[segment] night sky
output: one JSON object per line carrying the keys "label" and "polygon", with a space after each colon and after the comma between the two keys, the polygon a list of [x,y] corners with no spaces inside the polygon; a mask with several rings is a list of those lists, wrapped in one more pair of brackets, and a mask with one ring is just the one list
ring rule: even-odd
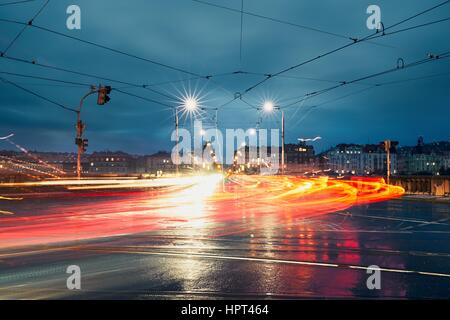
{"label": "night sky", "polygon": [[[231,100],[236,92],[241,92],[264,78],[263,74],[275,73],[350,42],[346,37],[361,38],[374,32],[366,28],[367,6],[374,4],[381,6],[383,23],[388,26],[443,1],[397,1],[354,1],[244,0],[244,11],[337,34],[331,35],[246,14],[243,17],[242,52],[240,56],[241,13],[188,0],[72,1],[52,0],[35,20],[34,24],[201,75],[219,75],[210,79],[194,79],[191,75],[98,48],[29,26],[9,50],[6,55],[130,83],[143,84],[169,83],[151,86],[164,95],[121,83],[76,75],[0,58],[0,72],[10,72],[91,84],[109,84],[123,91],[158,101],[163,105],[128,96],[114,90],[107,105],[97,106],[94,96],[87,100],[81,117],[87,124],[86,136],[90,142],[89,150],[121,150],[131,153],[144,154],[171,149],[170,135],[174,126],[173,111],[167,105],[178,106],[183,93],[198,93],[205,108],[216,108]],[[450,140],[450,59],[442,59],[339,88],[308,100],[286,110],[286,140],[293,143],[299,138],[323,137],[313,145],[320,151],[341,142],[376,143],[387,138],[401,141],[401,145],[413,145],[421,134],[427,141]],[[428,53],[450,52],[450,20],[441,23],[357,44],[273,78],[243,96],[247,103],[237,100],[219,109],[219,128],[254,128],[261,114],[249,105],[258,106],[266,99],[273,99],[280,107],[292,102],[291,98],[395,67],[400,56],[407,63],[426,58]],[[0,80],[0,137],[15,133],[14,141],[31,150],[52,151],[75,151],[75,115]],[[15,76],[2,73],[1,77],[69,107],[76,108],[80,98],[90,88]],[[26,3],[0,7],[0,18],[26,22],[38,11],[45,1],[38,0]],[[450,3],[399,26],[396,30],[450,17]],[[67,30],[66,25],[66,7],[74,3],[81,7],[82,30]],[[0,21],[0,51],[4,50],[23,26]],[[280,127],[279,112],[269,116],[262,116],[262,128]],[[206,1],[239,10],[242,0]],[[205,126],[212,125],[214,112],[208,111],[203,114]],[[0,140],[0,149],[12,148],[7,142]],[[411,80],[371,88],[375,84],[400,81]],[[244,70],[250,74],[220,75]],[[190,126],[188,117],[182,121],[182,126]],[[0,4],[13,1],[1,0]]]}

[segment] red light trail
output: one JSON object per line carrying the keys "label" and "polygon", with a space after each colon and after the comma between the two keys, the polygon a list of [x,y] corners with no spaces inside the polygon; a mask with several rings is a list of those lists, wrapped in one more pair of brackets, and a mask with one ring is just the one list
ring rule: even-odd
{"label": "red light trail", "polygon": [[[38,208],[39,213],[31,212],[20,212],[21,205],[14,216],[4,216],[0,218],[0,248],[30,245],[45,244],[123,235],[173,228],[186,228],[201,229],[204,224],[214,228],[213,237],[237,233],[242,231],[266,228],[272,224],[280,224],[287,220],[302,219],[348,209],[352,206],[387,200],[401,196],[405,191],[400,187],[385,184],[382,179],[359,178],[350,180],[335,180],[327,177],[311,178],[284,176],[254,176],[238,175],[229,177],[222,190],[222,175],[180,177],[150,180],[57,180],[18,184],[5,184],[1,186],[10,188],[40,186],[63,187],[70,191],[65,193],[47,194],[50,199],[61,197],[64,201],[48,208],[42,203]],[[244,218],[245,223],[233,228],[233,224],[223,228],[222,222],[242,222]],[[91,201],[80,201],[80,197],[97,197]],[[30,197],[24,196],[24,201],[33,199],[32,193]],[[135,188],[152,188],[158,188],[147,191]],[[13,198],[3,198],[3,200],[21,200]],[[117,192],[119,188],[127,191]]]}

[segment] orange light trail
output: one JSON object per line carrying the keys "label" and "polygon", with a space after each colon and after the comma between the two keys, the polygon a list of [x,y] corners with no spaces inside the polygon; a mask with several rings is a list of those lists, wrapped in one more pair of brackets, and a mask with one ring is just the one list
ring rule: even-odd
{"label": "orange light trail", "polygon": [[[59,176],[55,175],[55,174],[37,169],[32,167],[35,164],[17,159],[13,159],[9,157],[4,156],[0,156],[0,159],[4,159],[8,161],[4,163],[7,165],[14,167],[17,167],[21,169],[31,171],[39,174],[46,175],[47,175],[53,178],[59,178]],[[14,170],[12,167],[11,170],[20,173],[24,174],[18,170]],[[40,177],[36,176],[35,176],[37,180]],[[8,168],[4,168],[2,169],[6,169]]]}
{"label": "orange light trail", "polygon": [[58,168],[55,166],[51,165],[45,161],[36,156],[31,153],[26,149],[8,138],[12,136],[7,136],[9,137],[5,137],[5,140],[9,142],[12,146],[13,145],[28,156],[36,161],[42,166],[46,167],[53,170],[58,173],[61,174],[65,175],[66,173],[62,170]]}
{"label": "orange light trail", "polygon": [[[337,180],[326,177],[310,178],[283,176],[250,176],[242,175],[230,176],[222,189],[222,176],[217,174],[202,176],[189,176],[150,180],[62,180],[15,184],[1,184],[7,188],[45,186],[60,186],[69,191],[53,195],[49,194],[49,198],[64,196],[69,203],[42,209],[40,213],[15,211],[15,217],[0,217],[0,248],[81,240],[130,234],[173,228],[186,228],[194,231],[206,226],[211,230],[210,235],[214,237],[245,232],[251,230],[268,228],[272,225],[281,225],[294,219],[303,219],[348,209],[352,206],[387,200],[401,196],[405,191],[400,187],[385,184],[383,179],[360,178],[349,180]],[[80,197],[98,197],[90,201],[80,201]],[[142,187],[151,189],[143,191]]]}

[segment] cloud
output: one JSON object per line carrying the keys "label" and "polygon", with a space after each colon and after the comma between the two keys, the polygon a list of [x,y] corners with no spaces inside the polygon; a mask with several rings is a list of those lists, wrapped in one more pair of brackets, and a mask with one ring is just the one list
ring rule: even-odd
{"label": "cloud", "polygon": [[[68,1],[52,2],[34,22],[55,30],[204,75],[244,70],[259,73],[273,73],[314,57],[347,42],[340,38],[250,16],[244,16],[243,45],[243,60],[239,60],[240,14],[204,5],[189,0],[116,2],[77,0],[82,12],[82,31],[70,31],[65,28],[65,8],[72,3]],[[296,142],[298,137],[321,135],[323,146],[344,141],[367,142],[367,135],[380,136],[379,129],[396,136],[388,137],[402,141],[415,141],[419,127],[428,140],[449,138],[450,127],[441,123],[450,117],[448,88],[450,84],[449,76],[377,88],[328,104],[308,114],[300,125],[295,125],[304,114],[302,109],[287,111],[287,141]],[[390,47],[362,43],[289,72],[283,77],[271,79],[247,95],[246,100],[257,103],[265,96],[285,99],[328,87],[335,81],[349,80],[395,66],[398,58],[403,57],[407,63],[425,57],[426,53],[448,50],[450,30],[445,23],[381,39],[375,42]],[[87,124],[91,150],[100,149],[122,150],[134,153],[149,153],[162,149],[171,150],[170,134],[173,123],[173,112],[166,107],[112,92],[110,103],[103,107],[95,106],[95,97],[86,101],[84,117]],[[87,45],[33,28],[28,28],[10,50],[11,55],[126,82],[145,84],[190,78],[190,76],[166,68]],[[73,150],[73,115],[6,84],[0,82],[0,136],[13,130],[20,141],[29,149]],[[365,3],[345,1],[293,1],[247,0],[244,7],[247,11],[358,38],[369,33],[365,25]],[[260,75],[237,74],[202,80],[162,85],[154,88],[170,95],[189,87],[204,87],[208,94],[208,106],[214,108],[230,100],[236,92],[241,92],[264,77]],[[49,86],[50,82],[8,76],[4,77],[71,107],[76,107],[86,88]],[[108,81],[45,69],[0,58],[0,70],[98,84]],[[220,111],[219,127],[254,127],[258,117],[244,102],[237,101]],[[419,0],[409,1],[406,8],[401,2],[379,1],[384,23],[391,24],[431,6]],[[407,79],[450,70],[447,60],[405,70],[385,77],[367,80],[367,83]],[[39,7],[38,2],[27,5],[5,7],[0,13],[0,17],[27,21]],[[305,106],[331,100],[364,87],[360,85],[352,85],[308,101]],[[166,103],[174,102],[144,89],[128,88],[126,84],[108,83],[139,95]],[[2,29],[0,44],[3,48],[20,28],[0,21]],[[444,17],[441,9],[409,22],[408,26]],[[275,118],[263,121],[264,125],[276,127],[280,119]],[[226,6],[240,8],[240,1],[229,1]],[[224,2],[210,0],[218,5]]]}

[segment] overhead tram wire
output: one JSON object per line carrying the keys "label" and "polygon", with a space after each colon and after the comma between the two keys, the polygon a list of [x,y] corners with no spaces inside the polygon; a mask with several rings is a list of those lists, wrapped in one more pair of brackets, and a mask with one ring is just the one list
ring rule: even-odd
{"label": "overhead tram wire", "polygon": [[[315,105],[311,105],[307,112],[308,115],[312,110],[320,107],[324,105],[328,104],[345,99],[351,96],[357,95],[367,91],[369,91],[382,86],[402,83],[419,80],[432,78],[437,77],[450,75],[450,71],[446,73],[443,73],[427,75],[422,77],[418,77],[387,82],[378,83],[373,85],[369,87],[354,91],[336,98],[330,99]],[[306,116],[296,122],[298,123],[304,119]]]}
{"label": "overhead tram wire", "polygon": [[[107,77],[86,73],[74,70],[62,68],[40,63],[36,61],[32,60],[28,60],[9,56],[3,56],[3,58],[8,59],[14,61],[25,63],[42,67],[58,71],[74,74],[86,77],[104,80],[134,87],[147,89],[145,85],[138,84],[120,80],[114,79]],[[153,89],[148,89],[148,90],[163,96],[169,97],[163,93]]]}
{"label": "overhead tram wire", "polygon": [[350,96],[356,95],[370,90],[384,86],[408,82],[432,78],[444,76],[449,76],[450,72],[445,72],[447,73],[441,73],[428,75],[420,77],[411,78],[393,81],[383,82],[374,84],[369,87],[354,91],[339,97],[322,102],[318,104],[313,105],[312,107],[317,107],[337,101],[341,100]]}
{"label": "overhead tram wire", "polygon": [[34,79],[39,80],[43,80],[48,81],[61,83],[74,85],[79,86],[85,86],[90,87],[91,85],[92,84],[78,82],[63,80],[45,77],[38,76],[25,74],[15,73],[3,71],[0,71],[0,74],[2,74],[20,77]]}
{"label": "overhead tram wire", "polygon": [[33,24],[29,25],[28,23],[7,19],[2,18],[1,21],[13,24],[25,25],[50,33],[73,40],[89,45],[109,51],[118,54],[122,55],[142,61],[146,62],[168,69],[176,71],[194,76],[202,76],[198,74],[187,70],[186,70],[173,66],[143,57],[117,49],[112,48],[95,42],[82,39],[77,37],[62,33],[58,31],[54,30],[41,26]]}
{"label": "overhead tram wire", "polygon": [[296,101],[281,107],[282,108],[287,108],[293,106],[302,101],[310,97],[317,97],[317,96],[333,90],[351,84],[376,77],[387,74],[413,67],[426,63],[440,60],[446,58],[450,58],[450,51],[441,53],[435,56],[429,57],[422,59],[416,61],[408,64],[406,64],[402,67],[398,67],[392,68],[379,72],[365,76],[349,81],[344,81],[340,84],[323,89],[305,94],[299,97],[300,99]]}
{"label": "overhead tram wire", "polygon": [[21,86],[16,83],[1,77],[0,76],[0,80],[26,92],[39,98],[56,106],[65,110],[70,111],[77,113],[78,111],[72,108],[66,106],[62,104],[44,96],[40,94],[28,89]]}
{"label": "overhead tram wire", "polygon": [[18,62],[26,63],[29,64],[58,71],[74,74],[86,77],[104,80],[125,85],[132,87],[141,88],[147,89],[147,90],[165,97],[168,98],[174,98],[165,94],[154,89],[149,88],[144,84],[140,84],[114,79],[107,77],[86,73],[74,70],[43,64],[33,60],[28,60],[20,58],[8,56],[3,56],[3,58]]}
{"label": "overhead tram wire", "polygon": [[[291,79],[304,80],[321,82],[334,83],[341,83],[342,81],[337,80],[325,79],[321,78],[305,77],[293,75],[292,76],[286,75],[280,75],[279,77]],[[266,77],[269,75],[264,73],[263,73],[245,72],[248,74],[257,75]],[[370,85],[372,84],[363,83],[359,83],[362,85]]]}
{"label": "overhead tram wire", "polygon": [[[243,94],[245,94],[272,78],[276,77],[289,71],[293,70],[310,63],[332,54],[357,44],[373,39],[385,36],[390,34],[381,33],[381,35],[378,31],[374,34],[371,34],[366,36],[361,39],[355,39],[350,43],[346,44],[334,49],[302,62],[277,72],[269,75],[264,79],[252,86],[246,89]],[[450,0],[446,0],[446,1],[420,12],[410,17],[404,19],[388,27],[384,28],[384,31],[389,30],[397,26],[440,7],[450,2]],[[408,28],[402,31],[412,30],[412,28]],[[426,25],[421,25],[422,27],[431,24],[424,24]],[[439,22],[443,22],[440,19]],[[417,29],[419,26],[416,26]],[[198,1],[194,0],[192,1]]]}
{"label": "overhead tram wire", "polygon": [[282,24],[288,25],[306,30],[312,31],[332,36],[349,40],[349,37],[344,35],[312,27],[298,24],[262,15],[258,14],[252,12],[244,11],[242,6],[241,10],[205,1],[199,0],[191,0],[191,1],[205,5],[214,7],[245,15],[252,16],[258,18],[275,22]]}
{"label": "overhead tram wire", "polygon": [[[41,63],[35,60],[28,60],[21,58],[11,56],[7,55],[2,57],[2,58],[18,62],[34,65],[45,68],[57,71],[69,73],[79,75],[85,77],[93,78],[107,81],[117,83],[131,87],[142,88],[159,95],[171,99],[175,98],[157,90],[150,88],[156,84],[140,84],[122,80],[115,79],[103,76],[87,73],[75,70],[58,67]],[[167,84],[198,79],[204,79],[209,81],[213,81],[210,79],[217,77],[243,73],[238,71],[222,73],[203,76],[195,77],[182,80],[168,81],[160,84]]]}
{"label": "overhead tram wire", "polygon": [[448,21],[450,20],[450,17],[449,17],[433,21],[426,23],[421,24],[394,31],[382,34],[377,35],[379,36],[375,36],[371,39],[375,39],[383,36],[387,36],[392,35],[403,32],[412,30],[423,27],[428,26],[439,23],[443,22]]}
{"label": "overhead tram wire", "polygon": [[[362,77],[348,82],[344,81],[339,85],[334,86],[313,92],[308,93],[304,95],[298,100],[294,102],[284,106],[281,108],[285,108],[293,106],[298,103],[301,102],[310,97],[316,97],[320,95],[331,91],[338,88],[343,87],[347,85],[371,78],[398,71],[411,67],[413,67],[425,63],[441,59],[448,58],[448,56],[441,56],[439,59],[431,58],[420,60],[410,64],[406,65],[402,68],[393,68],[377,73]],[[382,86],[381,85],[374,84],[373,87]]]}
{"label": "overhead tram wire", "polygon": [[[266,81],[270,78],[276,76],[305,64],[313,61],[325,56],[325,54],[309,60],[300,64],[289,68],[277,73],[278,74],[271,75],[266,78],[261,82],[259,82],[256,86]],[[386,30],[393,27],[410,20],[420,15],[430,11],[447,3],[450,2],[450,0],[447,1],[421,12],[413,16],[403,20],[385,29]],[[40,29],[46,31],[58,34],[65,37],[72,38],[79,41],[85,42],[85,40],[80,39],[57,32],[49,29],[33,25],[32,26]],[[357,39],[353,42],[338,49],[340,50],[354,44],[359,42],[364,41],[378,34],[374,35],[370,35],[365,38],[359,40]],[[0,21],[22,24],[24,24],[20,22],[4,19],[0,19]],[[235,97],[235,98],[223,105],[224,106],[239,98],[240,97]],[[75,73],[82,75],[89,76],[89,75],[78,72],[69,71]],[[327,55],[337,51],[336,49],[326,54]],[[112,49],[105,46],[105,49],[110,49],[114,51],[116,49]],[[57,68],[61,71],[68,71],[61,68]],[[94,45],[98,45],[97,44],[90,42],[87,43]],[[247,89],[245,93],[249,91],[254,88],[250,88],[252,89]],[[22,59],[14,59],[17,61],[24,60]],[[30,62],[33,64],[38,64],[35,62]],[[204,76],[197,75],[200,77],[204,77]],[[126,84],[125,81],[121,83]],[[38,65],[46,66],[42,64]],[[125,52],[121,54],[126,54]],[[9,56],[5,58],[10,58]],[[153,62],[152,60],[148,62]],[[99,76],[95,78],[100,78]]]}
{"label": "overhead tram wire", "polygon": [[449,76],[450,74],[450,72],[444,72],[446,73],[442,73],[427,75],[419,77],[412,78],[399,80],[392,81],[379,83],[378,83],[373,86],[378,87],[402,83],[414,81],[426,79],[432,79],[430,78]]}
{"label": "overhead tram wire", "polygon": [[[109,78],[90,75],[89,74],[75,71],[46,65],[38,63],[35,61],[28,61],[23,59],[7,56],[3,56],[3,58],[11,59],[12,60],[30,63],[44,67],[49,67],[61,71],[69,72],[85,76],[111,81],[118,82],[132,86],[139,87],[147,87],[152,85],[143,85],[110,79]],[[419,25],[399,30],[385,34],[375,34],[367,37],[371,38],[382,37],[380,36],[395,34],[400,32],[407,31],[414,29],[449,20],[449,18],[439,20]],[[198,76],[188,79],[200,79],[202,78],[209,79],[216,76],[221,76],[219,75],[214,75],[212,76]],[[272,77],[282,75],[280,73],[270,75],[270,74],[264,75],[267,77],[262,81],[265,81]],[[243,71],[238,71],[234,72],[228,73],[222,75],[243,73],[244,74],[256,74],[252,73]],[[447,1],[439,5],[429,9],[423,12],[428,12],[433,9],[446,3],[450,1]],[[9,20],[4,19],[0,19],[2,21],[16,23]],[[391,26],[385,29],[386,31],[394,26]],[[411,19],[411,17],[404,20],[402,21],[407,21]],[[314,60],[323,56],[324,55],[314,58]],[[416,14],[414,17],[424,13]],[[305,64],[312,61],[308,61],[302,64]],[[231,102],[237,99],[236,98],[230,101]],[[400,23],[394,24],[399,26]],[[181,80],[177,80],[176,82],[183,81]],[[357,41],[363,41],[363,39]],[[294,67],[298,67],[298,65]],[[288,69],[292,69],[292,67]]]}
{"label": "overhead tram wire", "polygon": [[[264,79],[247,89],[242,93],[220,106],[223,107],[239,99],[242,100],[242,96],[268,80],[274,77],[278,77],[287,72],[294,69],[307,64],[331,54],[353,45],[369,39],[377,38],[390,35],[408,31],[422,27],[427,26],[441,22],[449,20],[446,18],[426,23],[388,33],[381,34],[378,32],[361,39],[357,39],[353,42],[318,56],[305,61],[301,63],[283,70],[275,74],[266,74]],[[423,11],[411,17],[405,19],[385,29],[386,30],[390,29],[403,23],[437,8],[450,2],[450,0],[448,0],[433,7]]]}
{"label": "overhead tram wire", "polygon": [[50,0],[46,0],[46,1],[40,8],[37,12],[23,27],[19,32],[7,46],[1,53],[2,56],[6,54],[9,50],[15,43],[29,26],[31,26],[33,22],[41,13],[48,4]]}
{"label": "overhead tram wire", "polygon": [[0,6],[0,7],[12,5],[21,4],[32,2],[38,1],[36,0],[23,0],[21,1],[17,1],[5,3],[1,3]]}
{"label": "overhead tram wire", "polygon": [[[91,85],[92,84],[70,81],[52,78],[37,76],[32,75],[15,73],[0,71],[0,74],[4,74],[8,75],[21,77],[33,79],[42,80],[60,83],[66,84],[70,84],[80,86],[86,86],[90,87]],[[112,90],[115,91],[131,96],[152,102],[153,102],[160,105],[167,106],[171,107],[171,106],[162,102],[144,97],[124,91],[120,88],[112,87]]]}
{"label": "overhead tram wire", "polygon": [[[130,87],[147,89],[147,90],[158,94],[167,98],[173,99],[174,98],[156,90],[149,88],[155,84],[140,84],[111,78],[78,71],[59,67],[54,66],[40,63],[34,60],[28,60],[16,57],[15,57],[9,56],[3,56],[2,58],[18,62],[34,65],[45,68],[57,71],[69,73],[78,75],[86,77],[109,81],[111,82],[129,86]],[[209,81],[213,81],[210,79],[217,77],[238,74],[245,74],[245,72],[237,71],[232,72],[222,73],[205,76],[196,77],[182,80],[168,81],[162,84],[168,84],[176,82],[185,81],[189,81],[195,79],[205,79]]]}
{"label": "overhead tram wire", "polygon": [[419,16],[429,12],[442,6],[446,4],[450,3],[450,0],[446,0],[446,1],[440,3],[432,7],[418,13],[412,16],[398,22],[385,29],[386,30],[390,29],[404,23],[413,19]]}
{"label": "overhead tram wire", "polygon": [[118,92],[125,95],[140,99],[145,101],[150,102],[164,106],[172,109],[176,107],[162,102],[158,101],[145,97],[138,95],[125,91],[121,90],[123,89],[112,88],[113,91]]}

